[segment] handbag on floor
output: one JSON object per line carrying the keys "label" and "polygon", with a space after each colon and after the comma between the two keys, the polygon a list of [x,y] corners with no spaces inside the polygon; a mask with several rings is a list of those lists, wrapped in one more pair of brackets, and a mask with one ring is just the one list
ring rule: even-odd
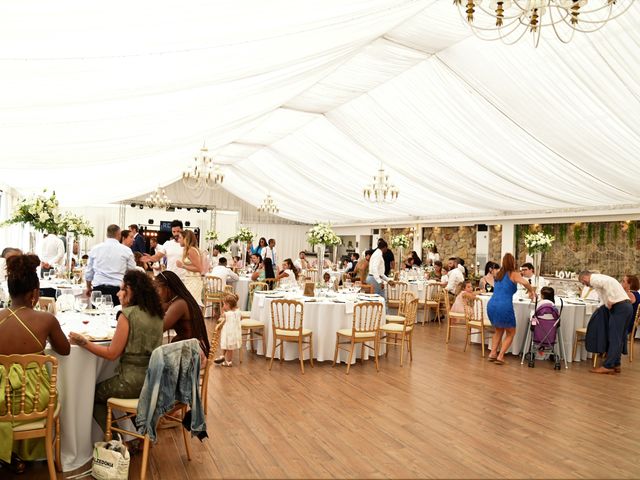
{"label": "handbag on floor", "polygon": [[130,461],[130,454],[126,447],[122,441],[113,439],[109,442],[96,442],[94,446],[92,468],[91,475],[98,480],[127,480],[128,476]]}

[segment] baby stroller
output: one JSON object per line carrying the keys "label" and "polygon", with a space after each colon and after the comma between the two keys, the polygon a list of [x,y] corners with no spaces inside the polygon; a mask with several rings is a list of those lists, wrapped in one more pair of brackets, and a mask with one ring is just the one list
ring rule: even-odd
{"label": "baby stroller", "polygon": [[560,327],[560,318],[563,307],[563,302],[560,297],[560,308],[559,312],[552,304],[545,304],[538,307],[538,303],[536,299],[534,311],[530,318],[530,327],[527,332],[523,349],[521,364],[527,359],[529,368],[534,368],[536,357],[541,358],[548,358],[554,362],[554,370],[561,370],[561,360],[564,360],[565,368],[568,368],[563,339]]}

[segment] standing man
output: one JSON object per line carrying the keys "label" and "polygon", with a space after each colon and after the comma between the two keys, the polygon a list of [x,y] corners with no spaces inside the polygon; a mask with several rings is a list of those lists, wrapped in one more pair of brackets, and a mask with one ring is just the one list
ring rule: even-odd
{"label": "standing man", "polygon": [[633,307],[627,294],[619,282],[612,277],[583,270],[579,275],[579,280],[583,285],[593,288],[598,294],[601,301],[607,308],[609,312],[608,345],[607,356],[602,366],[589,370],[593,373],[608,374],[620,373],[621,369],[621,356],[626,338],[627,329],[629,322],[633,321]]}
{"label": "standing man", "polygon": [[41,246],[41,275],[48,272],[55,267],[63,264],[65,253],[65,249],[63,241],[59,237],[51,233],[45,236]]}
{"label": "standing man", "polygon": [[88,263],[85,272],[85,278],[87,287],[86,295],[90,296],[92,291],[99,291],[105,295],[111,295],[114,305],[120,305],[117,295],[119,290],[125,273],[129,270],[135,269],[136,265],[133,253],[130,248],[120,243],[121,231],[118,225],[112,224],[107,227],[107,238],[104,242],[93,247],[89,253]]}
{"label": "standing man", "polygon": [[263,259],[267,258],[271,259],[274,266],[278,265],[277,260],[277,254],[276,249],[275,247],[276,243],[275,239],[272,238],[268,240],[268,246],[262,250],[262,255]]}
{"label": "standing man", "polygon": [[[239,256],[241,256],[240,251],[240,246],[237,238],[235,238],[231,244],[230,243],[229,249],[232,258]],[[243,257],[242,260],[244,264],[245,259]]]}
{"label": "standing man", "polygon": [[384,296],[384,281],[388,281],[390,280],[385,273],[385,264],[384,255],[388,250],[388,243],[383,239],[378,239],[378,248],[374,251],[369,260],[369,269],[366,283],[374,286],[374,293]]}
{"label": "standing man", "polygon": [[140,234],[138,225],[133,224],[128,227],[133,237],[133,244],[131,248],[134,253],[139,252],[144,255],[146,252],[146,247],[144,237]]}
{"label": "standing man", "polygon": [[[384,272],[385,276],[390,276],[391,272],[395,270],[395,258],[392,250],[387,247],[384,252],[383,256],[384,264]],[[378,242],[378,249],[380,244],[380,239]],[[386,242],[382,238],[382,239],[386,245]]]}
{"label": "standing man", "polygon": [[171,224],[172,239],[157,247],[156,252],[153,256],[149,255],[144,255],[141,259],[142,262],[156,262],[166,256],[166,269],[174,272],[182,279],[185,277],[185,269],[177,266],[176,262],[183,259],[183,247],[179,245],[178,238],[183,230],[183,226],[182,222],[178,220],[174,220]]}
{"label": "standing man", "polygon": [[133,236],[130,230],[121,230],[121,236],[120,243],[127,247],[132,248],[134,242],[133,237]]}

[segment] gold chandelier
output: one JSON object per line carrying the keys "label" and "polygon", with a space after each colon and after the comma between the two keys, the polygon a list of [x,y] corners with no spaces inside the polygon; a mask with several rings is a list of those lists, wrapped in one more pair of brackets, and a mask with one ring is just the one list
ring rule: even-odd
{"label": "gold chandelier", "polygon": [[366,186],[363,191],[364,197],[367,200],[373,203],[378,203],[382,204],[387,203],[392,203],[397,200],[399,193],[399,189],[394,185],[389,182],[389,176],[386,174],[382,165],[380,167],[376,175],[374,175],[372,183]]}
{"label": "gold chandelier", "polygon": [[265,199],[264,199],[262,204],[256,209],[261,213],[274,214],[279,213],[279,209],[269,193]]}
{"label": "gold chandelier", "polygon": [[209,156],[207,147],[203,144],[199,154],[194,158],[194,162],[188,169],[183,172],[182,176],[183,184],[189,189],[212,188],[217,188],[224,182],[224,175],[219,165],[213,163],[213,159]]}
{"label": "gold chandelier", "polygon": [[561,42],[566,43],[571,41],[575,32],[591,33],[600,29],[608,22],[618,17],[627,11],[635,0],[483,0],[454,0],[461,16],[469,25],[475,35],[484,40],[501,40],[507,44],[515,43],[524,37],[527,32],[531,33],[534,46],[538,46],[543,28],[550,27]]}
{"label": "gold chandelier", "polygon": [[158,187],[156,191],[151,193],[145,200],[144,204],[149,208],[154,208],[165,209],[171,206],[171,201],[166,194],[165,190]]}

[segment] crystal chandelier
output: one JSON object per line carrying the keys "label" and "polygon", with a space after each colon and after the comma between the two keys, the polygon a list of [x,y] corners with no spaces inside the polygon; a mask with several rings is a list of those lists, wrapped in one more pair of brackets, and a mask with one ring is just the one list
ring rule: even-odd
{"label": "crystal chandelier", "polygon": [[165,190],[159,187],[156,191],[151,193],[145,200],[145,205],[149,208],[154,208],[165,209],[171,206],[171,201],[166,194]]}
{"label": "crystal chandelier", "polygon": [[260,212],[270,214],[275,214],[279,213],[279,209],[270,194],[268,194],[261,205],[256,209]]}
{"label": "crystal chandelier", "polygon": [[373,182],[369,185],[365,187],[363,192],[364,198],[372,202],[379,203],[392,203],[397,200],[399,193],[399,189],[393,185],[389,183],[389,177],[385,172],[383,166],[381,165],[377,173],[373,178]]}
{"label": "crystal chandelier", "polygon": [[185,186],[190,189],[211,188],[219,187],[224,182],[224,175],[219,165],[214,164],[213,160],[208,154],[208,150],[204,144],[198,156],[194,157],[194,163],[186,170],[182,173],[182,179]]}
{"label": "crystal chandelier", "polygon": [[531,33],[534,44],[537,48],[543,27],[551,27],[557,38],[564,43],[570,42],[575,32],[591,33],[600,29],[609,21],[618,17],[628,10],[634,0],[484,0],[484,5],[482,0],[454,0],[461,16],[469,25],[475,35],[484,40],[501,40],[507,44],[513,44],[523,38],[527,32]]}

